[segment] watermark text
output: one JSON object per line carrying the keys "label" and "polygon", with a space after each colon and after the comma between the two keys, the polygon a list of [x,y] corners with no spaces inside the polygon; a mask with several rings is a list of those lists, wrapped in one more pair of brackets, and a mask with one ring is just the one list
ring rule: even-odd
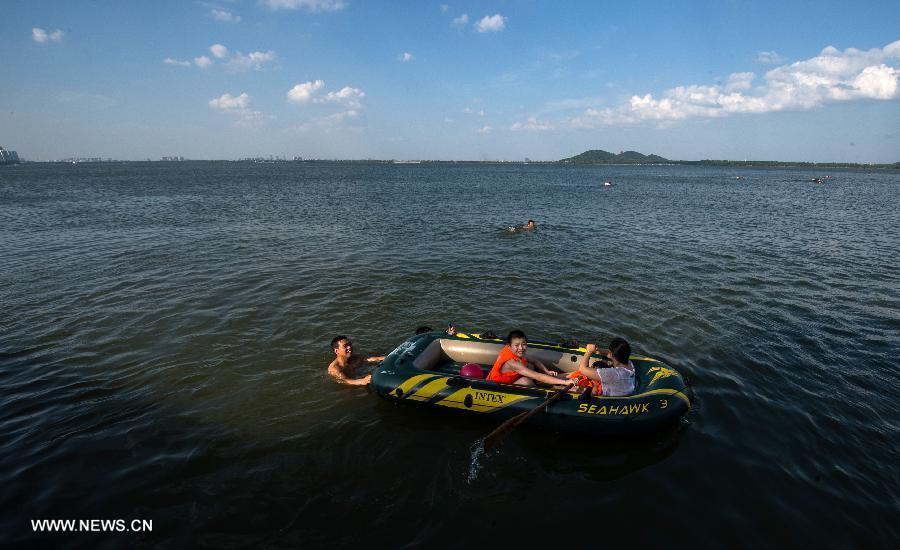
{"label": "watermark text", "polygon": [[128,520],[122,519],[32,519],[31,524],[33,532],[153,532],[153,520],[137,519]]}

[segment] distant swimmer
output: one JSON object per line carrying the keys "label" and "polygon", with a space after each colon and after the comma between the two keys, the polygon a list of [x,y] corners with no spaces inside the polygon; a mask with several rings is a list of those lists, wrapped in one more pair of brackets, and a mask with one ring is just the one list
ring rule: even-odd
{"label": "distant swimmer", "polygon": [[535,230],[536,228],[535,222],[532,220],[528,220],[524,225],[520,226],[509,226],[506,230],[511,233],[529,232]]}
{"label": "distant swimmer", "polygon": [[364,363],[373,363],[385,360],[383,356],[376,356],[365,358],[359,356],[353,355],[352,343],[348,337],[341,335],[332,339],[331,344],[332,349],[336,357],[329,365],[327,369],[328,374],[333,377],[336,381],[350,385],[366,385],[370,383],[371,377],[371,373],[361,378],[353,378],[355,370]]}

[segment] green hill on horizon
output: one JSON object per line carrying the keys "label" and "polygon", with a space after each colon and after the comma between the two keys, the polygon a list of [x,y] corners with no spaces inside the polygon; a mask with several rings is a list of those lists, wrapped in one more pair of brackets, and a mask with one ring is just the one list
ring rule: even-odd
{"label": "green hill on horizon", "polygon": [[561,163],[610,165],[615,164],[669,164],[699,166],[736,167],[798,167],[821,168],[855,168],[878,169],[900,169],[900,162],[885,164],[875,164],[832,162],[801,162],[756,160],[752,161],[714,160],[708,159],[691,161],[685,160],[670,160],[654,154],[647,155],[634,151],[625,151],[618,154],[614,154],[607,151],[599,150],[589,150],[575,156],[557,161]]}
{"label": "green hill on horizon", "polygon": [[634,151],[625,151],[618,154],[614,154],[603,150],[589,150],[575,156],[559,161],[564,163],[585,164],[649,164],[670,163],[671,161],[655,154],[647,155]]}

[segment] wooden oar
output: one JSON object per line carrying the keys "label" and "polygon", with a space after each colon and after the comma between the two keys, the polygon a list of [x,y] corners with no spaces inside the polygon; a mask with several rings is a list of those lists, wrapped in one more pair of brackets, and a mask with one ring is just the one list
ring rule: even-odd
{"label": "wooden oar", "polygon": [[563,397],[575,384],[571,384],[559,390],[541,404],[530,410],[519,414],[506,421],[484,438],[484,448],[486,451],[491,450],[495,446],[516,427],[532,416],[551,405]]}

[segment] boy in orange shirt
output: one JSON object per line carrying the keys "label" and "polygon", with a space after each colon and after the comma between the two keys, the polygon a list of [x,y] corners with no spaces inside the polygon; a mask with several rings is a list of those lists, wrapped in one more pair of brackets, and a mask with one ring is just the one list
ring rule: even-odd
{"label": "boy in orange shirt", "polygon": [[517,330],[512,330],[507,337],[507,345],[503,347],[489,374],[486,379],[497,382],[529,386],[533,386],[536,381],[552,385],[569,386],[571,382],[557,377],[557,372],[549,370],[541,361],[524,357],[527,346],[527,338],[523,331]]}

